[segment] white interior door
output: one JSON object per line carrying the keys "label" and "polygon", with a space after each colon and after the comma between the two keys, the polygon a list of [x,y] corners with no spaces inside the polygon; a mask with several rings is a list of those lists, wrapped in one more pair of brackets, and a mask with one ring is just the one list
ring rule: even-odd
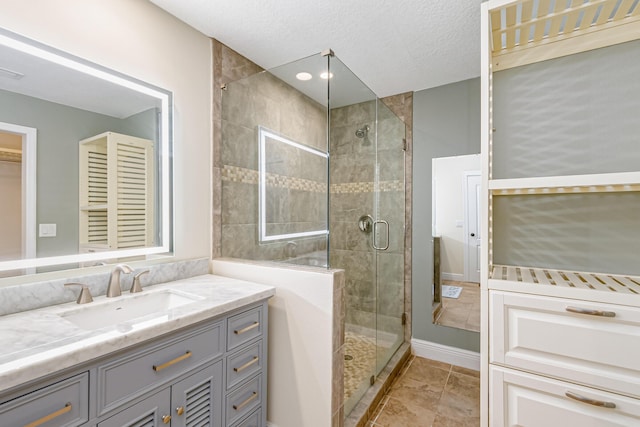
{"label": "white interior door", "polygon": [[480,282],[480,258],[481,254],[480,215],[481,210],[480,201],[481,176],[479,172],[465,172],[465,209],[464,229],[465,233],[464,246],[465,281],[470,282]]}

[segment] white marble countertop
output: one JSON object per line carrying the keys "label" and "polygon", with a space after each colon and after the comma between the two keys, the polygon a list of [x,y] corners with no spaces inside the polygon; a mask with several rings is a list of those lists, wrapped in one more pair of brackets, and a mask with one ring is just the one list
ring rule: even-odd
{"label": "white marble countertop", "polygon": [[115,301],[141,297],[142,293],[132,294],[124,290],[122,296],[114,298],[96,297],[92,303],[80,305],[73,303],[68,303],[0,317],[0,392],[60,370],[78,365],[104,355],[145,341],[204,320],[224,314],[235,309],[273,296],[276,292],[274,287],[213,275],[204,275],[144,288],[143,293],[164,292],[168,289],[194,297],[193,302],[174,308],[156,312],[130,321],[112,324],[93,330],[86,330],[59,315],[72,310],[89,310]]}

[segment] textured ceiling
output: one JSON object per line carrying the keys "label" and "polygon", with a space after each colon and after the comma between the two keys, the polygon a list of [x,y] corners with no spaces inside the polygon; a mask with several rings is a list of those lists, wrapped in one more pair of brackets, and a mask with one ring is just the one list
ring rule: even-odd
{"label": "textured ceiling", "polygon": [[205,34],[218,40],[265,68],[272,68],[317,53],[329,47],[366,84],[380,97],[438,86],[479,76],[480,72],[480,0],[207,0],[150,0]]}

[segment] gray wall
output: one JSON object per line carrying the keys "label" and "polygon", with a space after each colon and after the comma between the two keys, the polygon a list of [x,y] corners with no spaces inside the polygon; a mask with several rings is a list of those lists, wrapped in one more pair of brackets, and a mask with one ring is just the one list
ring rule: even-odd
{"label": "gray wall", "polygon": [[479,333],[435,325],[432,324],[433,248],[431,223],[432,211],[431,207],[432,195],[431,183],[432,179],[431,158],[480,153],[480,80],[476,78],[414,93],[413,199],[413,259],[412,268],[413,334],[414,338],[473,351],[479,351],[480,338]]}
{"label": "gray wall", "polygon": [[[148,126],[132,124],[133,119],[128,121],[86,111],[6,91],[0,91],[0,121],[30,127],[37,128],[37,223],[57,223],[57,236],[50,238],[37,238],[37,257],[74,254],[78,252],[78,141],[108,131],[125,133],[125,129],[144,129]],[[156,138],[141,130],[141,135],[132,136]],[[150,114],[138,114],[142,119]]]}

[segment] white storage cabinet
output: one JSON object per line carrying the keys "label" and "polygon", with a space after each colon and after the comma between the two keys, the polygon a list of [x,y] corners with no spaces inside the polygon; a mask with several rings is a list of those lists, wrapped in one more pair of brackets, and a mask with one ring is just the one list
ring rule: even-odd
{"label": "white storage cabinet", "polygon": [[640,426],[640,122],[640,3],[626,0],[491,0],[482,4],[482,86],[483,231],[488,237],[482,251],[481,297],[482,301],[481,350],[481,426]]}

